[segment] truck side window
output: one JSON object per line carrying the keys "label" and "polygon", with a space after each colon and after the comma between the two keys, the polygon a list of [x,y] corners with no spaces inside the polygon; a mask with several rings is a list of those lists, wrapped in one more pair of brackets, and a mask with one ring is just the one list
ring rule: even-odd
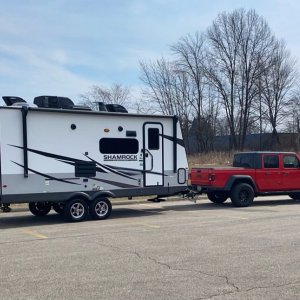
{"label": "truck side window", "polygon": [[264,159],[264,168],[279,168],[279,159],[278,155],[268,155],[264,156],[263,161]]}
{"label": "truck side window", "polygon": [[285,155],[283,158],[284,168],[299,168],[299,162],[297,157],[293,155]]}

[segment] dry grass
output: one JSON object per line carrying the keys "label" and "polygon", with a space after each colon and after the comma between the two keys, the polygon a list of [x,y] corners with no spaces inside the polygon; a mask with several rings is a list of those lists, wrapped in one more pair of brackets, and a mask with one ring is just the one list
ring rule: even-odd
{"label": "dry grass", "polygon": [[191,155],[188,156],[189,168],[195,167],[214,166],[228,166],[232,165],[232,163],[234,152],[211,152],[207,153],[203,153]]}

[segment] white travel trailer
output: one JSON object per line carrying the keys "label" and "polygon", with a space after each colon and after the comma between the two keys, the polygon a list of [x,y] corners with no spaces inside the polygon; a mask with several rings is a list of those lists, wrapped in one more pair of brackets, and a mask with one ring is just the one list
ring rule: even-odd
{"label": "white travel trailer", "polygon": [[[30,107],[23,99],[16,97],[2,97],[8,106],[0,106],[0,205],[15,203],[29,203],[29,208],[32,213],[39,216],[46,215],[52,208],[59,213],[64,213],[69,220],[76,221],[84,220],[88,213],[95,219],[105,219],[111,214],[111,204],[108,198],[156,195],[160,197],[172,195],[185,191],[187,187],[188,165],[180,127],[176,116],[145,115],[103,111],[92,111],[81,107],[77,107],[67,98],[43,96],[35,98],[34,102],[39,107]],[[122,107],[116,107],[109,110],[123,111]]]}

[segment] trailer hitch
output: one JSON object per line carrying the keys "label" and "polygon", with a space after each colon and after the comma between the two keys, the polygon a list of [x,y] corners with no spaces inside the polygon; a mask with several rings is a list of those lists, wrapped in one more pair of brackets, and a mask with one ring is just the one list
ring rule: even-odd
{"label": "trailer hitch", "polygon": [[199,192],[192,189],[193,188],[189,188],[184,191],[182,192],[181,193],[182,198],[184,198],[193,202],[196,203],[199,193],[200,194]]}

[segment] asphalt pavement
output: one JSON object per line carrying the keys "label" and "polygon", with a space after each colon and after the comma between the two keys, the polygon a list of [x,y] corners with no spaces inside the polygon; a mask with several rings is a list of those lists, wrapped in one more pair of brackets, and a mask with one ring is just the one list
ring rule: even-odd
{"label": "asphalt pavement", "polygon": [[254,202],[253,206],[246,208],[233,208],[230,202],[220,205],[216,205],[202,198],[196,205],[186,200],[171,201],[157,203],[141,202],[130,205],[115,204],[110,218],[103,221],[87,221],[80,223],[67,223],[63,217],[53,213],[41,218],[32,215],[27,211],[14,210],[10,213],[0,213],[0,299],[171,299],[300,299],[300,238],[298,229],[300,225],[300,204],[285,197],[267,197]]}

